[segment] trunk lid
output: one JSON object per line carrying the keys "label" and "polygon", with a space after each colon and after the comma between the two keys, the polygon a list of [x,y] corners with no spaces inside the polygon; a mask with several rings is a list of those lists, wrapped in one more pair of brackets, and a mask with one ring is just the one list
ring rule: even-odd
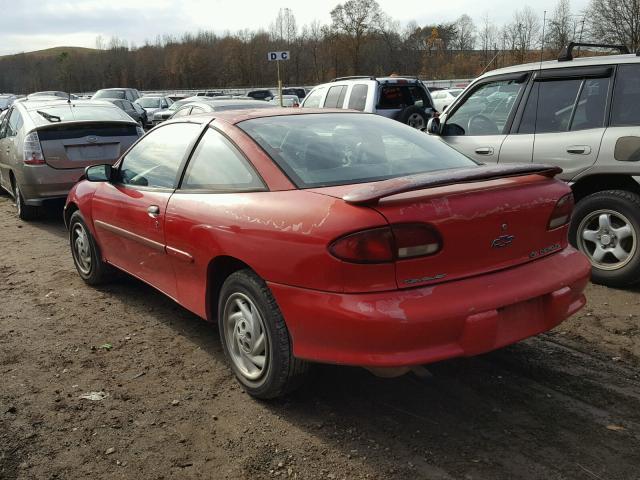
{"label": "trunk lid", "polygon": [[93,123],[75,122],[70,122],[41,127],[37,130],[45,161],[50,167],[57,169],[72,169],[83,168],[90,165],[105,163],[113,164],[138,138],[137,128],[136,124],[113,122],[97,122]]}
{"label": "trunk lid", "polygon": [[[567,226],[546,230],[549,220],[558,200],[570,191],[565,183],[549,178],[554,172],[539,175],[512,176],[445,185],[422,189],[410,188],[403,193],[393,194],[390,188],[380,199],[377,193],[384,182],[361,185],[321,188],[316,192],[347,199],[359,191],[361,202],[348,202],[359,208],[373,208],[385,217],[390,224],[429,224],[437,229],[442,239],[442,249],[435,255],[395,261],[396,282],[399,288],[404,288],[464,278],[515,266],[558,251],[567,246]],[[366,190],[373,199],[364,199]]]}

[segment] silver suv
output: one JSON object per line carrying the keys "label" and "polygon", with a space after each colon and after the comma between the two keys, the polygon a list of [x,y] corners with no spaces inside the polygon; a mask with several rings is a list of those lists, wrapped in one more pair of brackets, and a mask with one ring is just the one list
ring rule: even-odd
{"label": "silver suv", "polygon": [[425,129],[428,120],[435,112],[430,94],[419,79],[407,77],[379,77],[358,76],[337,78],[331,82],[316,86],[304,99],[300,107],[315,108],[329,108],[350,109],[373,113],[397,120],[418,129]]}
{"label": "silver suv", "polygon": [[65,198],[70,189],[84,173],[85,167],[95,164],[115,162],[144,132],[131,117],[111,103],[99,101],[43,101],[30,100],[20,103],[15,103],[0,121],[0,186],[14,196],[19,217],[24,220],[30,220],[37,216],[39,206],[49,200]]}
{"label": "silver suv", "polygon": [[[640,281],[640,65],[640,57],[619,46],[571,43],[561,54],[557,61],[520,65],[492,71],[480,77],[467,87],[441,117],[430,121],[426,131],[441,136],[446,143],[479,162],[531,162],[552,164],[564,169],[561,177],[571,185],[576,203],[570,230],[570,241],[588,256],[592,264],[593,281],[615,287],[626,286]],[[624,54],[573,59],[572,50],[576,46],[618,48]]]}

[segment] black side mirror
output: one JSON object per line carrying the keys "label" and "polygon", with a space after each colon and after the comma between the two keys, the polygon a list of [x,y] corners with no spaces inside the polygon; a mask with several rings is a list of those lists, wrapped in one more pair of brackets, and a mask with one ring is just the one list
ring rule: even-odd
{"label": "black side mirror", "polygon": [[108,164],[100,164],[102,165],[97,165],[86,167],[84,177],[87,180],[91,182],[107,182],[111,180],[113,175],[113,167]]}
{"label": "black side mirror", "polygon": [[434,135],[439,135],[440,133],[441,126],[440,119],[437,117],[433,117],[428,120],[428,121],[426,129],[427,133]]}

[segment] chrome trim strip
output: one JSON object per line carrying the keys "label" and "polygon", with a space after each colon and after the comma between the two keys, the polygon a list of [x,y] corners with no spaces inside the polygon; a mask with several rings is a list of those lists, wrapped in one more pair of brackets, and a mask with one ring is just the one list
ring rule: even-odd
{"label": "chrome trim strip", "polygon": [[187,252],[182,251],[173,247],[166,246],[166,253],[169,255],[174,257],[179,260],[189,263],[194,263],[194,257]]}
{"label": "chrome trim strip", "polygon": [[137,234],[113,225],[107,223],[99,220],[95,220],[94,223],[96,227],[100,227],[110,232],[123,237],[137,242],[147,247],[160,252],[165,252],[165,246],[160,243]]}

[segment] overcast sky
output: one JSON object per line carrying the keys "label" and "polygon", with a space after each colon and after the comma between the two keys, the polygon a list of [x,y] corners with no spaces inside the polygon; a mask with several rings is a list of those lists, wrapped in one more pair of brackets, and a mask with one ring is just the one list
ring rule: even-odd
{"label": "overcast sky", "polygon": [[[330,10],[340,1],[278,0],[33,0],[0,0],[0,55],[43,49],[58,46],[72,46],[95,47],[99,35],[107,40],[113,35],[138,45],[164,34],[175,34],[202,29],[218,31],[267,28],[277,15],[279,8],[288,7],[292,9],[300,26],[316,19],[324,23],[330,23]],[[487,11],[495,23],[500,24],[510,20],[515,9],[527,4],[508,0],[378,0],[383,11],[404,24],[413,20],[420,24],[450,21],[465,13],[477,20]],[[557,0],[536,0],[528,2],[541,16],[545,8],[551,15]],[[589,0],[572,0],[572,9],[576,12],[583,10]]]}

